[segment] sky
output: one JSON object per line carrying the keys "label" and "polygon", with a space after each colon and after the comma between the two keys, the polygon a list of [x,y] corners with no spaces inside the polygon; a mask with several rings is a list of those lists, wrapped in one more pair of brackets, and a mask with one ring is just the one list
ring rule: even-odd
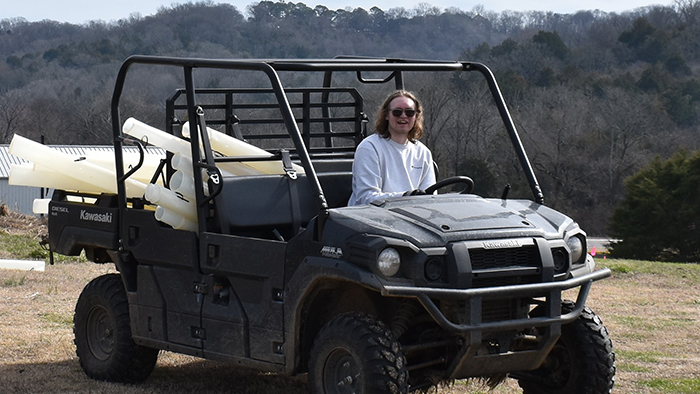
{"label": "sky", "polygon": [[[443,9],[453,7],[470,12],[476,5],[483,5],[486,10],[500,12],[507,10],[518,11],[551,11],[559,13],[574,13],[580,10],[598,10],[617,13],[656,4],[671,5],[673,0],[589,0],[585,2],[578,0],[495,0],[488,2],[481,0],[410,0],[402,2],[383,0],[296,0],[292,2],[301,2],[312,8],[317,4],[321,4],[333,10],[349,7],[353,9],[359,7],[368,10],[376,5],[384,11],[397,7],[411,9],[421,2]],[[163,0],[17,0],[8,0],[0,8],[0,20],[9,18],[22,17],[31,22],[47,19],[78,24],[99,20],[107,22],[127,18],[133,13],[139,13],[143,16],[155,14],[160,7],[185,3],[189,0],[175,1]],[[245,16],[246,6],[259,0],[238,0],[228,1],[214,0],[214,3],[229,3],[235,5]]]}

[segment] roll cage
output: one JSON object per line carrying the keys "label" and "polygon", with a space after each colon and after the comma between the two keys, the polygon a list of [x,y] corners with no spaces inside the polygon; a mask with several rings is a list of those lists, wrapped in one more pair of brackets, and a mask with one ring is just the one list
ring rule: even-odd
{"label": "roll cage", "polygon": [[[287,164],[290,156],[302,164],[314,198],[318,213],[315,237],[320,239],[329,208],[311,157],[352,157],[355,148],[333,146],[333,137],[345,137],[353,139],[356,147],[366,133],[366,116],[360,110],[362,97],[353,89],[332,88],[333,74],[339,72],[355,72],[357,80],[364,84],[383,84],[393,81],[396,89],[404,88],[404,72],[478,72],[485,78],[536,202],[544,205],[543,194],[492,71],[483,64],[474,62],[410,60],[402,59],[347,57],[317,60],[278,59],[244,60],[231,60],[141,56],[132,56],[122,64],[117,77],[111,104],[111,111],[116,170],[119,215],[122,219],[127,206],[125,181],[140,165],[125,173],[121,148],[127,139],[122,132],[119,106],[128,72],[134,64],[174,67],[183,69],[185,88],[178,91],[167,103],[166,130],[175,135],[174,124],[183,124],[175,114],[176,110],[183,111],[190,130],[200,130],[190,134],[192,160],[195,166],[207,171],[211,193],[207,197],[202,188],[196,188],[199,233],[207,230],[207,217],[210,200],[216,204],[222,187],[218,181],[222,176],[216,166],[216,162],[233,161],[280,160]],[[202,106],[197,104],[197,95],[203,93],[231,94],[261,92],[255,89],[223,90],[195,89],[194,72],[197,68],[256,71],[264,74],[272,87],[264,89],[277,99],[268,108],[278,108],[281,115],[280,119],[293,143],[289,150],[276,151],[270,158],[248,157],[217,157],[213,155],[206,129]],[[352,133],[337,133],[332,130],[330,109],[336,104],[329,103],[329,95],[341,91],[347,93],[360,103],[351,119],[343,119],[354,124]],[[279,72],[323,72],[323,87],[314,89],[284,89],[279,77]],[[235,126],[238,122],[232,110],[235,106],[227,97],[224,119],[213,120],[212,124],[224,125],[229,134],[236,135]],[[321,103],[316,105],[323,111],[321,117],[311,118],[309,110],[312,105],[308,98],[312,94],[321,94]],[[294,93],[300,93],[304,98],[300,104],[292,105],[288,97]],[[323,133],[311,133],[309,125],[313,122],[322,123]],[[194,171],[194,184],[202,184],[203,178],[201,171]],[[311,138],[320,138],[323,142],[320,147],[311,147]],[[370,78],[368,73],[389,73],[385,78]],[[299,121],[294,114],[296,107],[302,111],[300,130]],[[179,96],[184,96],[186,103],[178,104]]]}

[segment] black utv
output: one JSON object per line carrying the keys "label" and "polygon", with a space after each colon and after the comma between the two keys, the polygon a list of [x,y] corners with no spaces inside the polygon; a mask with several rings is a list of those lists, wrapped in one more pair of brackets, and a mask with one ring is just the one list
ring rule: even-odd
{"label": "black utv", "polygon": [[[616,369],[612,343],[600,319],[585,304],[593,281],[610,276],[610,270],[595,270],[584,231],[572,219],[544,205],[544,197],[492,72],[483,63],[364,58],[340,58],[324,60],[217,60],[136,56],[126,59],[119,72],[111,104],[117,193],[89,193],[57,189],[50,204],[49,226],[51,251],[68,255],[85,254],[96,263],[113,263],[119,273],[95,278],[82,292],[75,310],[75,342],[81,367],[91,378],[119,382],[139,382],[149,377],[161,349],[278,373],[307,374],[310,393],[401,393],[424,389],[443,381],[476,377],[494,380],[516,378],[525,393],[610,393]],[[534,200],[509,198],[507,190],[492,199],[472,194],[473,181],[464,175],[442,179],[424,195],[387,199],[360,206],[346,206],[352,187],[352,163],[355,147],[371,130],[364,99],[380,89],[384,95],[424,73],[468,74],[487,87]],[[145,146],[155,140],[124,134],[120,102],[131,70],[152,67],[183,71],[183,87],[166,100],[164,133],[187,146],[188,168],[174,169],[173,158],[183,156],[169,149],[150,179],[191,207],[188,229],[157,220],[159,209],[148,197],[128,194],[129,181],[144,160],[125,170],[124,145]],[[232,88],[195,88],[195,71],[246,76],[236,79],[250,85]],[[216,144],[211,129],[241,143],[257,147],[266,154],[232,155]],[[195,186],[188,196],[173,190],[177,171],[190,173]],[[315,87],[284,88],[280,80],[309,83],[316,81]],[[574,301],[561,299],[563,291],[576,288]],[[242,172],[263,163],[273,170]],[[455,193],[445,186],[462,184]]]}

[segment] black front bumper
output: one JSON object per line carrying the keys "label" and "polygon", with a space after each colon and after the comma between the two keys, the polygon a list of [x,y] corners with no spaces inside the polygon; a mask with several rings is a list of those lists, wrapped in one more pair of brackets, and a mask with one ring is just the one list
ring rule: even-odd
{"label": "black front bumper", "polygon": [[[612,272],[608,269],[603,269],[589,274],[563,281],[484,288],[468,289],[454,289],[396,286],[383,286],[381,292],[383,296],[415,297],[442,328],[452,333],[468,333],[476,331],[496,331],[511,330],[546,326],[557,323],[565,324],[575,320],[580,314],[585,304],[592,282],[609,277]],[[490,299],[522,298],[524,297],[546,297],[547,304],[557,306],[550,309],[544,317],[540,317],[484,323],[480,321],[482,300]],[[457,324],[447,319],[434,302],[433,298],[439,299],[460,300],[470,303],[470,321],[465,324]],[[576,302],[576,306],[573,311],[564,315],[560,314],[561,291],[581,286]]]}
{"label": "black front bumper", "polygon": [[[535,369],[541,365],[560,337],[562,325],[573,322],[582,314],[592,282],[611,276],[610,269],[604,269],[588,274],[563,281],[472,289],[450,289],[400,286],[385,286],[380,290],[384,296],[405,297],[416,298],[440,327],[450,333],[463,337],[461,348],[455,356],[448,360],[444,378],[449,379],[490,376],[518,371]],[[482,322],[484,301],[516,298],[544,298],[541,304],[544,308],[543,316],[509,319],[487,322]],[[483,349],[485,338],[493,338],[492,333],[505,333],[528,329],[540,326],[540,336],[536,346],[523,350],[512,350],[504,348],[492,353],[485,354]],[[468,313],[464,317],[466,322],[456,323],[448,319],[436,304],[435,300],[466,302]],[[561,314],[562,291],[580,287],[574,309],[570,312]]]}

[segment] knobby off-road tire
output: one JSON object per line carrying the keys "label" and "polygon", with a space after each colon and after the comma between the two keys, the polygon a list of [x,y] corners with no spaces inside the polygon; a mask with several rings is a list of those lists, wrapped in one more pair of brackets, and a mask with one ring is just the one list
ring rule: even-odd
{"label": "knobby off-road tire", "polygon": [[[525,394],[607,394],[612,391],[616,369],[612,342],[607,331],[600,318],[588,307],[584,307],[583,311],[579,318],[572,323],[562,326],[562,334],[554,348],[541,367],[531,372],[519,374],[519,384]],[[562,314],[571,312],[575,307],[574,301],[563,301],[562,306]]]}
{"label": "knobby off-road tire", "polygon": [[362,394],[385,393],[406,393],[408,388],[408,375],[405,358],[389,327],[379,320],[361,313],[348,313],[339,316],[328,322],[316,336],[311,352],[308,377],[310,392],[314,394],[331,394],[351,393]]}
{"label": "knobby off-road tire", "polygon": [[110,274],[93,279],[83,290],[76,305],[74,319],[74,330],[76,351],[81,367],[89,377],[99,380],[128,383],[137,383],[146,379],[153,370],[157,360],[158,350],[137,345],[132,341],[127,296],[120,275]]}

